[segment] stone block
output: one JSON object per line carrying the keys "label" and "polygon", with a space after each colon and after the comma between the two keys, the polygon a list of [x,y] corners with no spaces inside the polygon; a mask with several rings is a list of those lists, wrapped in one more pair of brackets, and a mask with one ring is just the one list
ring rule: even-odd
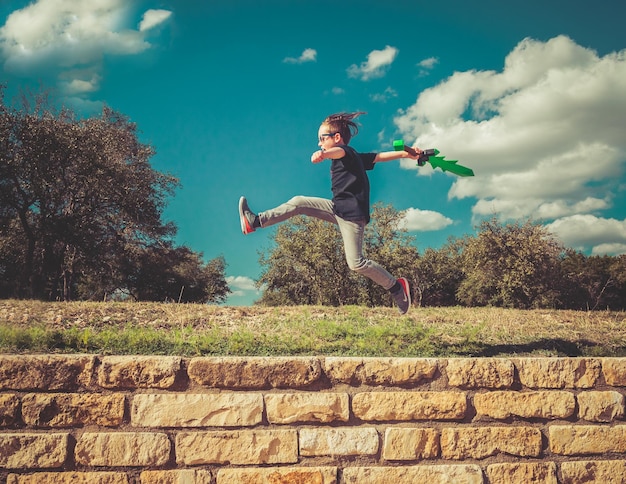
{"label": "stone block", "polygon": [[377,358],[325,357],[324,362],[324,369],[327,376],[333,383],[344,383],[354,385],[374,385],[397,386],[415,384],[433,377],[438,367],[438,360],[426,358]]}
{"label": "stone block", "polygon": [[343,471],[343,484],[413,484],[417,483],[440,484],[483,484],[483,476],[481,468],[477,465],[424,465],[400,467],[386,467],[382,466],[370,467],[346,467]]}
{"label": "stone block", "polygon": [[0,468],[15,469],[34,469],[57,468],[62,467],[68,456],[69,433],[52,433],[48,434],[38,433],[5,433],[0,435]]}
{"label": "stone block", "polygon": [[95,356],[79,355],[75,356],[47,355],[0,355],[0,390],[16,390],[71,391],[91,385],[95,360]]}
{"label": "stone block", "polygon": [[462,427],[441,429],[441,453],[443,458],[459,460],[466,459],[481,459],[500,454],[506,454],[523,457],[539,457],[542,449],[542,436],[539,429],[531,427],[505,427]]}
{"label": "stone block", "polygon": [[182,358],[169,356],[142,356],[133,355],[129,356],[109,356],[103,357],[98,372],[98,384],[104,388],[152,388],[167,389],[173,386],[177,376],[181,369]]}
{"label": "stone block", "polygon": [[626,358],[620,357],[612,357],[610,358],[602,358],[601,360],[602,370],[606,383],[611,386],[626,386]]}
{"label": "stone block", "polygon": [[433,459],[439,456],[440,449],[439,434],[437,430],[429,428],[394,428],[386,428],[384,439],[382,455],[383,459],[389,461],[412,461],[426,459]]}
{"label": "stone block", "polygon": [[273,424],[289,424],[297,422],[309,422],[328,423],[338,421],[348,422],[350,414],[348,393],[339,393],[301,392],[299,393],[277,394],[266,394],[264,398],[268,421]]}
{"label": "stone block", "polygon": [[213,484],[211,471],[205,470],[181,469],[183,470],[165,470],[143,471],[140,475],[140,480],[141,484]]}
{"label": "stone block", "polygon": [[0,427],[4,426],[8,426],[14,424],[18,419],[18,412],[20,401],[19,397],[14,394],[0,394]]}
{"label": "stone block", "polygon": [[191,465],[214,464],[249,465],[266,464],[292,464],[298,462],[298,441],[297,430],[244,430],[242,431],[187,432],[179,432],[176,436],[176,460],[178,464]]}
{"label": "stone block", "polygon": [[495,391],[484,393],[479,393],[474,396],[474,406],[478,415],[486,416],[497,419],[506,419],[512,416],[526,418],[541,418],[545,419],[566,418],[574,414],[576,403],[574,394],[564,391],[528,391],[524,392],[504,391]]}
{"label": "stone block", "polygon": [[352,409],[355,417],[365,421],[398,421],[421,420],[460,420],[464,418],[467,410],[467,397],[465,393],[452,391],[430,392],[397,392],[362,392],[353,396]]}
{"label": "stone block", "polygon": [[24,475],[10,474],[7,480],[7,484],[129,484],[128,476],[122,472],[40,472],[40,473]]}
{"label": "stone block", "polygon": [[601,367],[599,360],[590,358],[520,358],[512,360],[518,370],[520,380],[523,385],[529,388],[561,389],[566,388],[590,388],[595,385],[600,375]]}
{"label": "stone block", "polygon": [[626,460],[600,460],[598,461],[571,461],[561,463],[561,484],[578,484],[582,483],[589,484],[623,484],[626,479]]}
{"label": "stone block", "polygon": [[263,398],[261,394],[243,393],[193,394],[182,393],[180,394],[138,394],[133,397],[131,411],[131,421],[133,426],[144,427],[220,427],[251,426],[261,423],[263,416]]}
{"label": "stone block", "polygon": [[135,432],[85,432],[78,439],[75,450],[75,458],[77,463],[87,466],[134,467],[163,466],[169,460],[171,445],[167,435],[163,433]]}
{"label": "stone block", "polygon": [[540,462],[536,463],[508,463],[494,464],[487,466],[486,473],[489,484],[526,484],[530,483],[537,484],[558,484],[557,475],[557,465],[553,462]]}
{"label": "stone block", "polygon": [[512,386],[514,379],[514,365],[510,360],[494,358],[452,358],[447,360],[446,372],[448,377],[449,386],[467,388],[508,388]]}
{"label": "stone block", "polygon": [[217,474],[217,484],[258,484],[262,483],[273,484],[337,484],[337,467],[308,467],[296,468],[288,467],[286,468],[256,468],[220,469]]}
{"label": "stone block", "polygon": [[549,446],[552,453],[563,455],[585,455],[611,453],[622,453],[626,452],[626,425],[607,426],[595,425],[556,425],[549,427]]}
{"label": "stone block", "polygon": [[621,393],[614,391],[588,391],[580,393],[577,397],[579,408],[579,418],[589,421],[596,422],[610,422],[617,419],[623,419],[625,401],[624,397]]}
{"label": "stone block", "polygon": [[301,456],[351,456],[374,455],[378,452],[379,446],[379,439],[378,432],[373,428],[343,428],[304,428],[299,431],[299,444]]}
{"label": "stone block", "polygon": [[199,357],[190,359],[188,370],[188,374],[191,380],[200,385],[215,388],[252,389],[277,388],[304,388],[320,380],[322,373],[320,360],[314,357]]}
{"label": "stone block", "polygon": [[22,400],[22,414],[24,422],[28,425],[38,427],[78,427],[89,425],[107,426],[111,427],[120,425],[123,421],[125,398],[123,394],[114,394],[106,395],[94,393],[55,393],[51,394],[26,394]]}

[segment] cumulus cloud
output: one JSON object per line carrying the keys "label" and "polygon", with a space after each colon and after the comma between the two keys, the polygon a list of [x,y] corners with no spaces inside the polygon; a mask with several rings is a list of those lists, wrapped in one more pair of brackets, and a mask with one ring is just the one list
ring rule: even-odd
{"label": "cumulus cloud", "polygon": [[[611,53],[601,57],[593,50],[580,46],[568,37],[559,36],[545,42],[529,39],[521,41],[505,59],[502,71],[474,71],[457,72],[437,85],[422,92],[414,105],[400,114],[395,121],[406,140],[415,140],[419,147],[436,147],[450,159],[459,159],[461,163],[474,169],[475,178],[454,178],[449,194],[449,198],[476,199],[472,212],[477,218],[497,213],[504,220],[526,218],[540,219],[551,225],[565,241],[575,246],[598,247],[603,243],[626,244],[626,232],[615,230],[616,221],[601,218],[602,211],[610,208],[623,178],[626,159],[626,138],[623,134],[626,118],[626,50]],[[600,227],[614,227],[612,232],[591,240],[587,235]],[[579,230],[567,232],[564,227],[575,223]],[[419,172],[431,174],[426,167]]]}
{"label": "cumulus cloud", "polygon": [[384,92],[380,93],[371,94],[370,99],[374,102],[379,102],[383,103],[387,102],[388,99],[397,97],[398,95],[397,91],[391,87],[387,87]]}
{"label": "cumulus cloud", "polygon": [[418,231],[420,232],[440,230],[452,224],[452,220],[438,212],[427,210],[422,210],[414,208],[410,208],[405,211],[404,216],[399,225],[401,228],[405,228],[409,231]]}
{"label": "cumulus cloud", "polygon": [[423,76],[428,75],[429,72],[439,63],[439,59],[435,57],[430,57],[419,62],[417,65],[420,69],[420,76]]}
{"label": "cumulus cloud", "polygon": [[393,62],[398,52],[397,48],[391,46],[387,46],[381,50],[375,50],[369,53],[366,60],[359,65],[353,64],[347,70],[349,77],[358,78],[364,81],[374,78],[383,77],[387,69]]}
{"label": "cumulus cloud", "polygon": [[242,296],[248,293],[259,293],[259,289],[257,288],[254,280],[246,276],[227,276],[226,280],[234,296]]}
{"label": "cumulus cloud", "polygon": [[160,25],[168,19],[172,15],[171,11],[160,9],[150,9],[145,12],[141,21],[139,24],[139,31],[142,32],[152,29]]}
{"label": "cumulus cloud", "polygon": [[290,57],[286,58],[282,61],[286,63],[297,64],[301,64],[307,62],[312,62],[316,61],[317,57],[317,50],[310,48],[306,48],[298,58]]}
{"label": "cumulus cloud", "polygon": [[166,10],[147,10],[138,30],[126,28],[131,14],[126,0],[101,0],[86,2],[79,2],[72,0],[38,0],[10,14],[0,30],[0,50],[5,70],[19,76],[38,79],[52,72],[55,80],[68,96],[98,90],[102,75],[102,60],[105,55],[137,55],[151,46],[146,40],[143,32],[163,22],[169,16]]}

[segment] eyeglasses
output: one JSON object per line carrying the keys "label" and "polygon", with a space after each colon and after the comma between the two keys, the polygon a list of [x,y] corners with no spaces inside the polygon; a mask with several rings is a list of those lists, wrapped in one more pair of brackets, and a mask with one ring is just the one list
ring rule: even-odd
{"label": "eyeglasses", "polygon": [[319,136],[319,142],[323,142],[326,137],[330,137],[336,135],[334,134],[338,134],[338,132],[334,132],[336,133],[324,133]]}

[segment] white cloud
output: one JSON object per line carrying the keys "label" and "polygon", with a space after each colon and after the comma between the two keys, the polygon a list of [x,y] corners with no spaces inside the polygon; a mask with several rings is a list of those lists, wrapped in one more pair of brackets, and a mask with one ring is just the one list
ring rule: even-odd
{"label": "white cloud", "polygon": [[439,59],[435,57],[431,57],[421,61],[416,65],[421,68],[419,73],[421,77],[422,76],[428,75],[429,72],[439,63]]}
{"label": "white cloud", "polygon": [[254,280],[246,276],[226,276],[226,281],[231,289],[235,295],[243,295],[244,293],[251,292],[258,293],[259,289],[257,288]]}
{"label": "white cloud", "polygon": [[578,214],[567,217],[561,218],[547,225],[547,228],[556,235],[567,247],[579,248],[589,246],[593,248],[592,252],[596,253],[609,248],[613,250],[622,246],[626,246],[626,220],[618,220],[611,218],[600,218],[593,215],[585,214]]}
{"label": "white cloud", "polygon": [[373,94],[370,95],[370,99],[374,102],[379,102],[386,103],[389,98],[393,98],[398,96],[398,94],[396,90],[390,87],[387,87],[383,93],[379,93]]}
{"label": "white cloud", "polygon": [[159,9],[150,9],[145,12],[141,21],[139,25],[139,31],[143,32],[152,29],[166,21],[172,14],[172,12],[167,10]]}
{"label": "white cloud", "polygon": [[410,208],[405,211],[404,216],[399,225],[401,228],[405,228],[409,231],[421,231],[419,232],[441,230],[454,222],[452,220],[438,212],[427,210],[422,210],[414,208]]}
{"label": "white cloud", "polygon": [[387,46],[382,50],[375,50],[369,53],[366,61],[362,62],[358,67],[356,64],[351,65],[347,70],[349,77],[360,78],[364,81],[374,78],[378,78],[384,76],[386,70],[393,62],[398,52],[397,48],[391,46]]}
{"label": "white cloud", "polygon": [[312,62],[316,61],[317,57],[317,50],[310,48],[306,48],[298,58],[288,57],[283,60],[284,63],[301,64],[307,62]]}
{"label": "white cloud", "polygon": [[[476,71],[457,72],[439,84],[422,92],[415,103],[395,119],[408,144],[414,141],[422,148],[436,147],[447,157],[473,169],[476,177],[455,178],[449,193],[449,198],[476,199],[472,212],[479,217],[496,213],[504,220],[530,217],[555,223],[563,234],[567,223],[577,222],[578,230],[567,233],[567,242],[579,246],[599,246],[604,243],[624,243],[623,239],[609,240],[607,231],[592,241],[583,235],[594,231],[604,221],[612,227],[615,221],[600,218],[601,211],[609,209],[623,179],[626,157],[626,138],[623,133],[626,122],[626,50],[599,57],[596,52],[578,45],[568,37],[559,36],[544,42],[528,39],[521,41],[506,58],[502,71]],[[431,174],[426,168],[419,173]],[[402,163],[407,168],[415,164]]]}
{"label": "white cloud", "polygon": [[[38,79],[51,73],[54,79],[69,96],[98,90],[101,77],[103,55],[133,55],[141,53],[151,46],[145,39],[142,31],[125,28],[130,15],[128,4],[125,0],[96,0],[85,2],[70,0],[38,0],[10,14],[0,29],[0,48],[5,70],[22,77]],[[153,27],[164,20],[165,11],[148,10],[142,22],[144,28]]]}

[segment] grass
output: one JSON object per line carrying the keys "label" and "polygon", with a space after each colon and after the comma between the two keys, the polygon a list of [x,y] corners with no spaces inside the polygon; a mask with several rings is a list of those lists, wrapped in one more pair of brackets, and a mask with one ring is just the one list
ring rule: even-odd
{"label": "grass", "polygon": [[35,301],[0,300],[0,353],[77,353],[178,355],[182,356],[221,355],[263,356],[268,355],[316,355],[422,357],[481,356],[626,356],[626,312],[589,312],[546,310],[527,311],[495,308],[413,308],[409,315],[399,316],[394,308],[371,308],[351,306],[338,308],[311,306],[269,308],[259,307],[226,307],[186,304],[90,302],[50,303]]}

